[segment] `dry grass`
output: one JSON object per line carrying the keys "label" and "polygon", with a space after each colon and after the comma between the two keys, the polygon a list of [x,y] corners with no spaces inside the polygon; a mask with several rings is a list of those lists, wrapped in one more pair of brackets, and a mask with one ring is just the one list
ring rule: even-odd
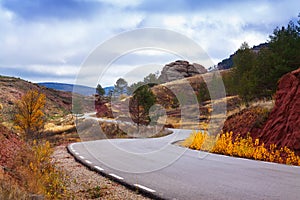
{"label": "dry grass", "polygon": [[[274,107],[275,101],[273,100],[269,100],[263,101],[265,100],[260,100],[258,101],[254,101],[250,102],[248,107],[255,107],[257,106],[270,110]],[[233,110],[227,112],[227,117],[231,116],[241,111],[242,110],[246,109],[247,107],[245,103],[241,103],[238,107]]]}
{"label": "dry grass", "polygon": [[46,124],[44,128],[44,132],[55,134],[58,134],[66,132],[71,132],[75,129],[75,125],[60,125],[58,126],[52,123],[47,123],[49,124]]}

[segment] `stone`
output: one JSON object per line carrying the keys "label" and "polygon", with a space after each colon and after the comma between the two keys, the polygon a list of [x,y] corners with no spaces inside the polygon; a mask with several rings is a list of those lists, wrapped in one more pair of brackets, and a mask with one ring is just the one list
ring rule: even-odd
{"label": "stone", "polygon": [[177,80],[185,78],[194,76],[199,74],[203,74],[207,72],[207,71],[202,65],[195,63],[191,64],[187,61],[182,60],[178,60],[176,61],[165,65],[162,71],[159,79],[163,82],[168,82]]}

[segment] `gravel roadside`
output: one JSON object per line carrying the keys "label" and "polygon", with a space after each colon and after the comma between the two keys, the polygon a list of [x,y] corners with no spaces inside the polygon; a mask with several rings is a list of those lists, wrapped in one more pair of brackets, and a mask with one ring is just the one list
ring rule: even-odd
{"label": "gravel roadside", "polygon": [[90,170],[86,167],[75,161],[75,159],[68,153],[65,145],[55,147],[53,155],[53,160],[56,166],[62,170],[68,177],[67,184],[67,189],[70,193],[71,199],[82,200],[90,199],[113,200],[150,200],[150,199],[134,192],[135,191],[130,190],[125,187],[102,176],[95,172]]}

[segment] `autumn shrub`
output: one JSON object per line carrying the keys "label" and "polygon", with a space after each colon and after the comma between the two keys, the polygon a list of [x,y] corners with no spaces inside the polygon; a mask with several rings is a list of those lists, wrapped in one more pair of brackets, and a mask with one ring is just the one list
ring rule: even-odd
{"label": "autumn shrub", "polygon": [[15,128],[23,132],[24,134],[25,139],[35,139],[39,136],[38,134],[41,129],[42,131],[43,125],[44,127],[45,120],[44,116],[45,116],[44,112],[43,112],[46,101],[46,97],[44,94],[40,93],[36,90],[30,90],[24,95],[22,97],[19,101],[16,102],[15,112],[16,112],[14,120],[15,126]]}
{"label": "autumn shrub", "polygon": [[268,147],[265,146],[265,144],[260,142],[258,138],[254,140],[249,134],[245,137],[238,136],[235,138],[233,138],[233,133],[231,132],[221,133],[215,137],[210,135],[206,132],[193,132],[182,144],[183,146],[198,150],[207,151],[214,153],[245,158],[258,160],[285,164],[292,165],[300,165],[300,157],[295,154],[292,150],[286,147],[278,149],[276,145],[272,144]]}
{"label": "autumn shrub", "polygon": [[34,156],[32,160],[29,164],[29,168],[31,172],[31,176],[35,178],[29,182],[32,186],[36,188],[38,193],[41,193],[50,199],[59,199],[63,197],[66,193],[66,189],[65,182],[66,176],[62,172],[55,168],[54,163],[53,164],[51,156],[53,152],[49,142],[43,142],[39,144],[35,141],[33,143],[33,150]]}
{"label": "autumn shrub", "polygon": [[66,176],[60,170],[55,167],[51,157],[53,151],[51,147],[49,142],[42,142],[38,143],[35,141],[30,145],[25,145],[15,158],[14,163],[12,167],[6,169],[7,174],[10,178],[6,181],[5,185],[0,183],[0,192],[2,193],[2,197],[0,194],[0,199],[30,199],[34,196],[41,196],[47,199],[67,199],[69,195],[66,189]]}
{"label": "autumn shrub", "polygon": [[24,190],[20,189],[18,184],[12,182],[8,179],[7,178],[3,179],[0,178],[0,199],[7,200],[17,200],[15,199],[21,200],[25,200],[30,198],[29,195],[24,192]]}
{"label": "autumn shrub", "polygon": [[205,132],[193,132],[190,137],[187,138],[183,143],[184,146],[197,150],[199,150],[210,151],[213,147],[216,141],[216,137],[212,136],[211,136]]}

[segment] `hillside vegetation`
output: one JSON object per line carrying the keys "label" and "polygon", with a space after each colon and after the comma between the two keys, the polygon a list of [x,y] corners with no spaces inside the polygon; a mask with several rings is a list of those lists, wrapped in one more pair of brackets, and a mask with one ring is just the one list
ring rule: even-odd
{"label": "hillside vegetation", "polygon": [[4,76],[0,76],[0,101],[3,107],[2,112],[2,121],[8,122],[12,120],[14,113],[15,102],[21,98],[27,91],[32,90],[36,90],[41,92],[46,95],[45,113],[48,118],[51,118],[57,116],[63,116],[71,112],[72,102],[72,94],[69,92],[64,92],[55,90],[40,86],[37,84],[33,83],[17,78]]}
{"label": "hillside vegetation", "polygon": [[300,19],[296,24],[291,21],[287,26],[275,29],[272,35],[270,35],[270,40],[268,46],[262,48],[258,51],[251,50],[246,42],[242,44],[240,48],[233,57],[233,67],[230,74],[223,77],[227,93],[230,95],[239,95],[246,103],[254,99],[271,98],[277,88],[277,82],[283,75],[299,68],[300,66]]}

